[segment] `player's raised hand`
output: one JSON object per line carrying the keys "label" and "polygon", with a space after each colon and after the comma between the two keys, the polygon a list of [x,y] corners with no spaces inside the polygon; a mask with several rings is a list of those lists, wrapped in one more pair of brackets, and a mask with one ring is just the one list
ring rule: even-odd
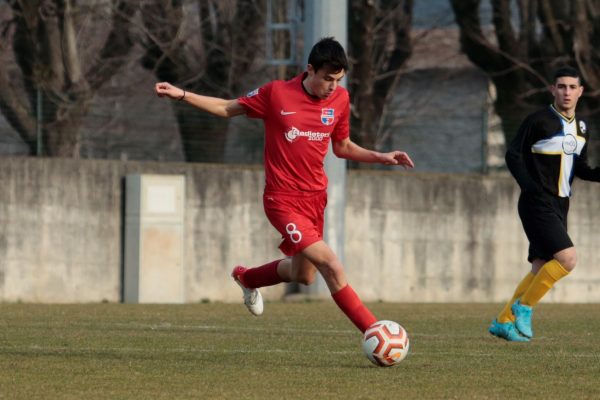
{"label": "player's raised hand", "polygon": [[155,91],[158,96],[162,97],[166,96],[172,99],[181,99],[185,94],[184,90],[177,87],[167,82],[160,82],[155,84]]}
{"label": "player's raised hand", "polygon": [[381,153],[384,157],[383,164],[388,165],[397,165],[402,166],[406,168],[414,168],[414,163],[410,158],[407,153],[399,151],[394,151],[387,153]]}

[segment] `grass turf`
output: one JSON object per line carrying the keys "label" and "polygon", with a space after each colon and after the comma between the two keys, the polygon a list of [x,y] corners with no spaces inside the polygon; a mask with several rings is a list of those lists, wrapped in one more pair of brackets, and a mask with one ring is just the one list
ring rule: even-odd
{"label": "grass turf", "polygon": [[411,353],[401,364],[392,368],[378,368],[371,364],[362,353],[359,333],[331,301],[302,303],[266,303],[263,317],[252,317],[241,304],[139,305],[107,304],[61,305],[0,304],[0,399],[290,399],[372,399],[376,398],[443,399],[497,399],[516,398],[573,399],[600,398],[600,306],[543,304],[537,307],[534,316],[535,339],[530,343],[509,343],[490,336],[486,328],[501,306],[488,304],[401,304],[379,303],[369,305],[376,316],[401,322],[411,337]]}

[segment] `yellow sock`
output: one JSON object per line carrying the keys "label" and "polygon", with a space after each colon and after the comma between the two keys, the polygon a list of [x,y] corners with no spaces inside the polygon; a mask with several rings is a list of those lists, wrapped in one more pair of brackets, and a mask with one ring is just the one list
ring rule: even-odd
{"label": "yellow sock", "polygon": [[535,276],[530,271],[522,280],[518,285],[513,295],[512,299],[509,300],[499,314],[496,320],[500,323],[505,323],[510,321],[514,322],[515,319],[511,309],[513,303],[524,294],[529,287]]}
{"label": "yellow sock", "polygon": [[566,276],[569,272],[556,260],[551,260],[543,265],[536,275],[531,284],[521,298],[520,303],[524,305],[535,306],[541,299],[553,286],[557,281]]}

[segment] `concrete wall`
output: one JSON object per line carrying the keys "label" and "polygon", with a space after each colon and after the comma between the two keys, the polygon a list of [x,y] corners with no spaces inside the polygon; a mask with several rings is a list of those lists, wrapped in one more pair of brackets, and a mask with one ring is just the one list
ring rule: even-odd
{"label": "concrete wall", "polygon": [[[282,256],[277,249],[280,237],[264,217],[261,198],[264,176],[260,167],[173,163],[159,163],[29,158],[1,158],[0,168],[0,301],[49,302],[119,302],[122,298],[123,179],[128,173],[181,174],[186,177],[185,296],[187,301],[241,301],[241,293],[228,276],[232,266],[238,263],[254,266]],[[511,178],[428,174],[404,172],[350,171],[347,182],[346,237],[346,264],[349,280],[363,299],[411,302],[479,302],[502,301],[510,296],[515,285],[527,271],[526,260],[527,244],[516,213],[518,190]],[[546,299],[559,302],[600,302],[600,257],[594,230],[600,223],[599,186],[577,181],[570,219],[572,237],[578,248],[579,264],[576,270],[556,287]],[[284,284],[263,290],[266,299],[280,299],[285,293]]]}
{"label": "concrete wall", "polygon": [[[495,302],[504,301],[511,296],[516,285],[528,271],[527,256],[528,244],[517,214],[518,187],[510,177],[484,177],[480,176],[354,172],[348,180],[348,196],[346,216],[346,259],[352,261],[348,264],[349,278],[363,298],[408,302]],[[575,185],[569,218],[570,233],[578,251],[579,265],[572,274],[553,289],[544,300],[559,302],[600,302],[600,253],[595,232],[600,222],[599,186],[578,180]]]}

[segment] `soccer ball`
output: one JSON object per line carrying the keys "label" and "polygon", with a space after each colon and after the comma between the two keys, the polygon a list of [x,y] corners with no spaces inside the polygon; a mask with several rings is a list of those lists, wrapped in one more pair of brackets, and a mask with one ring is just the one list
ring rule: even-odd
{"label": "soccer ball", "polygon": [[376,365],[384,367],[394,366],[403,360],[407,355],[409,351],[409,339],[406,330],[399,324],[393,321],[387,320],[382,320],[374,323],[364,333],[362,345],[364,351],[368,359]]}

